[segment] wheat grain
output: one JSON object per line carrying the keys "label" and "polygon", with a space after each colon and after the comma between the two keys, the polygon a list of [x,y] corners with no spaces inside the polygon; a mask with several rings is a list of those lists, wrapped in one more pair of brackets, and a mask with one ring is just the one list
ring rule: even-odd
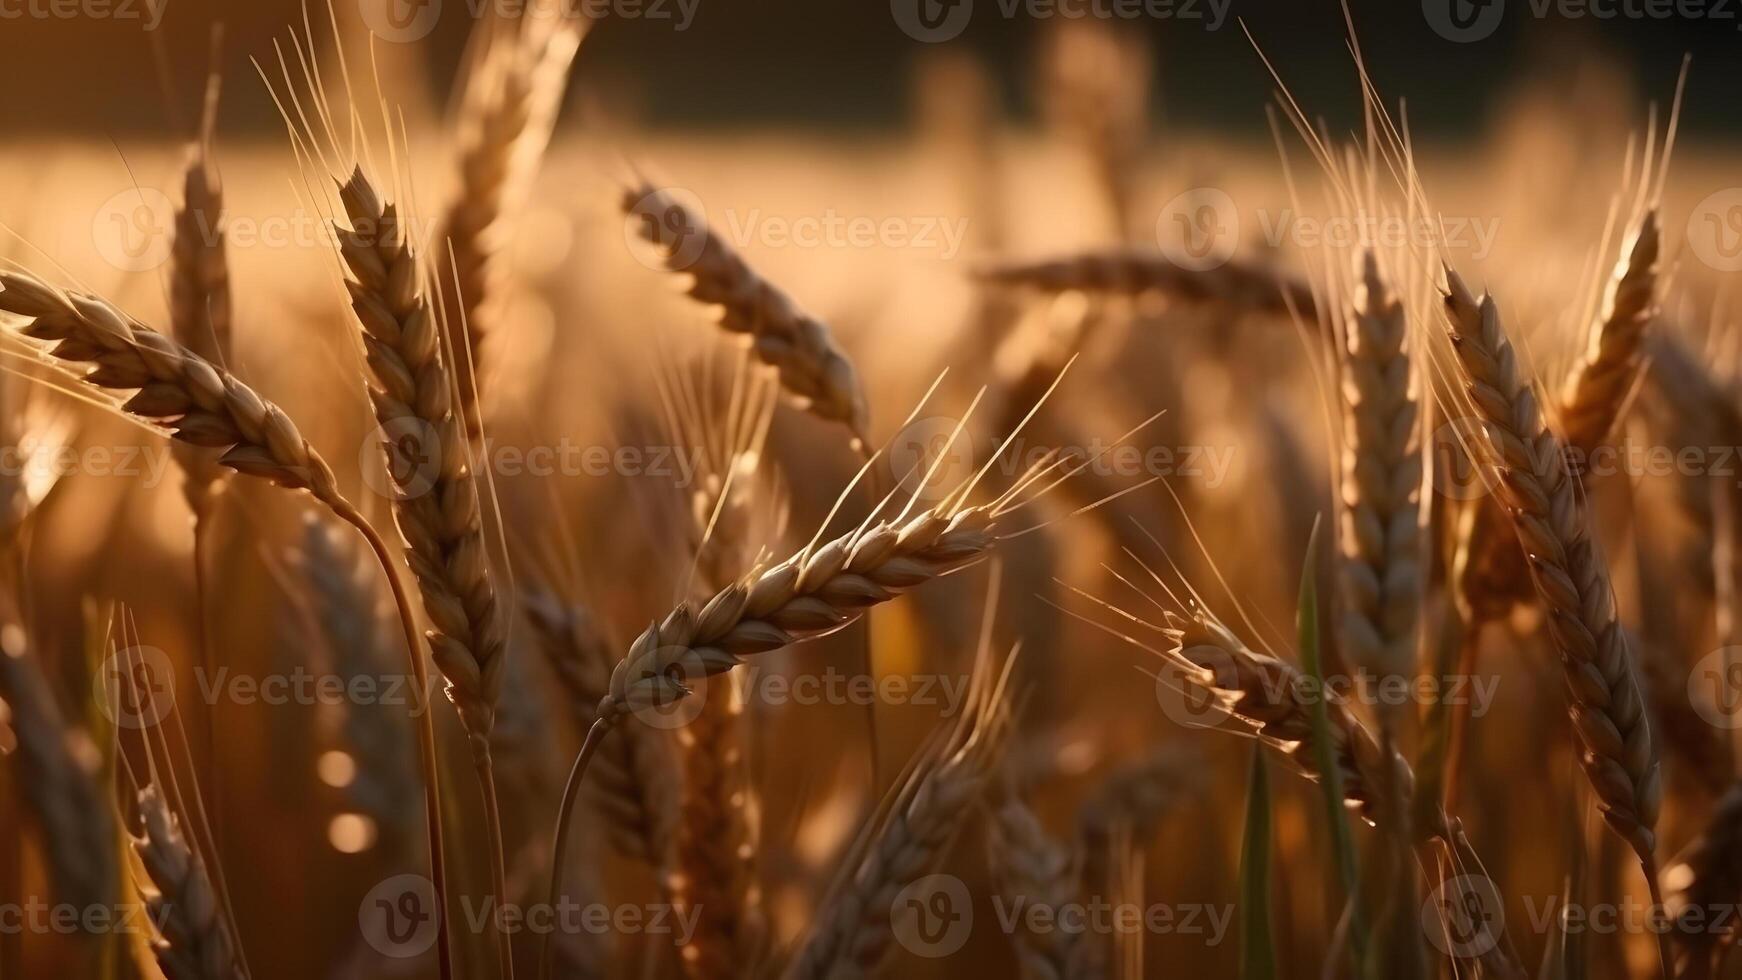
{"label": "wheat grain", "polygon": [[0,309],[29,320],[20,330],[28,338],[56,344],[47,353],[61,361],[93,365],[80,380],[101,389],[136,392],[120,408],[167,431],[174,439],[209,450],[222,450],[217,463],[291,489],[305,489],[334,510],[351,510],[338,491],[331,469],[302,436],[287,414],[227,372],[165,336],[151,330],[99,297],[61,291],[23,272],[0,269]]}
{"label": "wheat grain", "polygon": [[231,928],[202,858],[182,834],[180,823],[154,785],[138,791],[137,807],[142,823],[142,835],[131,844],[156,892],[147,896],[147,907],[158,934],[151,945],[158,963],[168,980],[245,980],[247,975],[236,955]]}
{"label": "wheat grain", "polygon": [[[1587,469],[1592,455],[1607,441],[1640,376],[1650,324],[1655,317],[1659,270],[1660,235],[1655,208],[1644,216],[1632,243],[1607,284],[1600,315],[1591,330],[1589,347],[1561,387],[1556,414],[1569,465],[1575,476]],[[1493,507],[1481,507],[1464,546],[1469,553],[1458,581],[1463,600],[1477,624],[1500,619],[1531,594],[1530,576],[1522,552],[1514,546],[1505,514]]]}
{"label": "wheat grain", "polygon": [[[484,535],[482,506],[470,465],[469,448],[452,408],[453,380],[444,364],[438,327],[422,285],[420,267],[395,206],[381,199],[359,166],[339,188],[350,228],[339,233],[352,309],[362,329],[365,358],[374,381],[369,389],[396,493],[392,508],[431,628],[426,633],[432,659],[447,682],[445,691],[460,715],[483,797],[494,895],[506,902],[506,860],[490,742],[501,688],[506,638]],[[498,906],[496,939],[502,975],[513,976],[506,921]]]}
{"label": "wheat grain", "polygon": [[1339,638],[1352,665],[1385,676],[1407,674],[1415,662],[1416,630],[1424,590],[1421,497],[1423,467],[1419,435],[1419,415],[1403,305],[1381,277],[1376,255],[1365,252],[1350,317],[1342,409],[1344,432],[1338,596],[1341,607]]}
{"label": "wheat grain", "polygon": [[432,627],[428,634],[432,658],[447,681],[447,694],[459,710],[475,755],[487,755],[506,642],[483,532],[483,514],[466,444],[452,409],[452,381],[443,361],[438,328],[421,284],[418,263],[394,205],[384,202],[359,168],[342,186],[340,193],[350,224],[341,241],[353,311],[363,328],[366,357],[374,383],[368,388],[398,494],[393,502],[394,517],[406,544],[405,556],[417,580]]}
{"label": "wheat grain", "polygon": [[[1297,667],[1274,656],[1249,649],[1233,632],[1205,611],[1195,608],[1188,616],[1168,613],[1165,632],[1174,643],[1169,653],[1188,669],[1186,679],[1218,695],[1220,705],[1283,753],[1309,778],[1320,779],[1309,702],[1314,685]],[[1373,823],[1383,825],[1390,821],[1388,785],[1402,786],[1401,798],[1407,802],[1413,794],[1413,776],[1404,760],[1393,751],[1389,759],[1377,740],[1343,704],[1326,700],[1333,742],[1331,755],[1337,762],[1345,799]],[[1422,833],[1433,833],[1435,828],[1417,828]]]}
{"label": "wheat grain", "polygon": [[786,294],[754,271],[703,219],[666,191],[643,184],[624,193],[621,208],[643,239],[660,250],[667,270],[689,275],[688,295],[699,303],[718,305],[722,330],[747,336],[758,359],[778,369],[782,386],[818,417],[845,424],[858,446],[867,443],[869,419],[866,398],[852,362],[839,348],[826,325],[802,311]]}
{"label": "wheat grain", "polygon": [[[232,320],[229,270],[224,238],[222,189],[210,153],[210,130],[195,147],[184,174],[183,205],[175,212],[170,275],[170,309],[171,335],[182,345],[212,365],[231,364]],[[224,471],[194,445],[173,443],[174,455],[184,475],[184,496],[197,522],[208,520],[216,485]]]}
{"label": "wheat grain", "polygon": [[790,975],[803,980],[821,980],[833,976],[863,976],[872,973],[890,951],[893,921],[905,910],[895,907],[900,890],[920,878],[946,854],[1002,761],[1010,720],[1005,695],[1008,665],[1001,679],[993,684],[984,659],[977,670],[969,708],[949,733],[894,792],[892,804],[864,842],[862,855],[848,865],[852,872],[840,880],[816,916],[809,936],[796,958]]}
{"label": "wheat grain", "polygon": [[[490,36],[463,90],[459,119],[458,184],[438,224],[434,278],[441,297],[443,318],[452,359],[458,414],[474,443],[483,435],[479,369],[484,362],[484,344],[494,328],[487,307],[499,291],[499,270],[504,224],[525,197],[551,134],[575,54],[591,22],[552,0],[530,5],[512,25]],[[488,31],[490,22],[484,20],[477,29]]]}
{"label": "wheat grain", "polygon": [[1655,208],[1645,214],[1623,261],[1619,263],[1606,288],[1599,320],[1594,326],[1587,351],[1569,375],[1560,394],[1558,414],[1564,443],[1583,461],[1608,438],[1639,376],[1647,330],[1655,317],[1659,273],[1660,235]]}
{"label": "wheat grain", "polygon": [[1445,312],[1452,331],[1452,346],[1469,401],[1484,422],[1486,463],[1495,470],[1548,621],[1550,636],[1560,653],[1569,690],[1574,725],[1586,749],[1581,760],[1608,823],[1631,846],[1654,878],[1655,823],[1662,789],[1657,755],[1627,635],[1617,622],[1608,568],[1592,542],[1584,507],[1563,455],[1562,444],[1542,423],[1533,392],[1523,383],[1491,296],[1476,300],[1455,273],[1448,270]]}

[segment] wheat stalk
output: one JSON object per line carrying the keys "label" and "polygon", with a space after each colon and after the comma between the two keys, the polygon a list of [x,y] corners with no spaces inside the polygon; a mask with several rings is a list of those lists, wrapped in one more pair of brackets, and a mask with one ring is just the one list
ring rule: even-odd
{"label": "wheat stalk", "polygon": [[968,707],[950,732],[895,790],[891,804],[863,842],[860,854],[823,904],[789,974],[801,980],[821,980],[834,975],[869,976],[889,953],[898,894],[943,859],[1002,762],[1010,725],[1006,689],[1010,661],[995,683],[984,659],[978,666]]}
{"label": "wheat stalk", "polygon": [[482,438],[483,418],[478,400],[484,343],[494,327],[487,316],[487,306],[498,292],[499,264],[505,221],[524,198],[550,137],[575,55],[591,21],[571,14],[553,2],[532,4],[507,30],[491,35],[464,87],[459,118],[458,185],[439,220],[434,278],[440,293],[460,417],[472,441]]}
{"label": "wheat stalk", "polygon": [[1208,303],[1284,317],[1296,314],[1311,323],[1317,304],[1310,284],[1289,277],[1278,271],[1232,260],[1213,268],[1200,270],[1182,266],[1159,253],[1117,250],[1081,253],[1047,260],[987,265],[974,270],[976,279],[992,285],[1029,288],[1049,293],[1072,291],[1134,295],[1152,292],[1187,302]]}
{"label": "wheat stalk", "polygon": [[642,238],[660,251],[667,270],[689,275],[687,294],[699,303],[717,305],[721,329],[747,337],[757,358],[777,369],[783,387],[818,417],[844,424],[859,447],[867,443],[869,419],[865,395],[852,362],[837,346],[827,325],[802,311],[783,291],[759,275],[719,236],[671,194],[646,184],[629,189],[622,198],[622,209]]}
{"label": "wheat stalk", "polygon": [[[332,470],[302,435],[288,415],[225,370],[135,320],[99,297],[59,290],[21,271],[0,270],[0,310],[26,318],[20,332],[26,337],[55,344],[46,352],[53,359],[92,367],[78,379],[86,385],[112,392],[135,392],[117,408],[186,443],[219,453],[218,464],[289,489],[304,490],[364,536],[392,587],[406,635],[407,652],[417,684],[413,714],[418,717],[432,883],[438,895],[446,894],[433,728],[421,700],[427,684],[414,617],[384,542],[356,507],[339,492]],[[441,947],[443,978],[450,975],[444,917]]]}
{"label": "wheat stalk", "polygon": [[1423,466],[1419,435],[1419,409],[1407,339],[1408,329],[1404,306],[1382,279],[1375,254],[1368,250],[1361,261],[1360,280],[1350,313],[1342,408],[1344,434],[1338,595],[1342,608],[1339,636],[1351,664],[1383,676],[1407,674],[1415,661],[1416,629],[1424,587],[1421,493]]}
{"label": "wheat stalk", "polygon": [[1656,893],[1655,826],[1662,789],[1658,759],[1628,637],[1617,620],[1609,571],[1592,540],[1581,494],[1567,467],[1561,442],[1543,425],[1532,390],[1522,380],[1492,297],[1475,300],[1459,277],[1448,269],[1445,306],[1454,352],[1470,403],[1484,422],[1486,464],[1493,467],[1547,617],[1550,637],[1561,655],[1570,697],[1573,723],[1586,749],[1581,760],[1608,823],[1636,852]]}
{"label": "wheat stalk", "polygon": [[245,980],[247,975],[234,951],[231,928],[202,858],[184,837],[180,823],[154,785],[139,791],[137,805],[142,823],[142,835],[133,839],[132,846],[156,892],[147,896],[147,906],[159,934],[151,945],[159,966],[169,980]]}
{"label": "wheat stalk", "polygon": [[[426,633],[431,653],[464,726],[483,797],[495,894],[506,900],[506,868],[490,741],[501,684],[506,641],[484,534],[482,508],[466,441],[452,407],[453,379],[444,365],[438,325],[422,286],[419,264],[395,206],[382,200],[359,166],[339,188],[350,227],[339,234],[353,312],[362,328],[365,358],[374,382],[368,390],[382,434],[389,472],[397,490],[392,509],[431,627]],[[513,977],[505,922],[499,914],[497,943],[503,976]]]}

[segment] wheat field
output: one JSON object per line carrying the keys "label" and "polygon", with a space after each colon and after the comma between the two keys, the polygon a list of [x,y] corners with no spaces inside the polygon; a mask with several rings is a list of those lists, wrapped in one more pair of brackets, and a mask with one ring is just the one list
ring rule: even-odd
{"label": "wheat field", "polygon": [[[1727,74],[1674,54],[1635,74],[1612,46],[1538,11],[1543,70],[1482,79],[1487,105],[1435,119],[1463,78],[1392,77],[1400,37],[1364,27],[1362,4],[1308,4],[1337,41],[1332,107],[1322,66],[1292,74],[1301,46],[1255,5],[896,1],[875,14],[903,85],[858,84],[814,126],[731,101],[743,79],[661,109],[735,43],[729,11],[668,0],[269,3],[248,12],[81,0],[0,7],[0,67],[36,117],[0,146],[0,540],[0,978],[1018,977],[1707,978],[1742,975],[1727,953],[1742,929],[1742,388],[1730,287],[1742,265],[1742,192],[1724,136]],[[1267,101],[1223,128],[1199,124],[1166,59],[1201,30],[1240,45]],[[1480,42],[1496,5],[1423,7],[1435,43]],[[975,45],[973,28],[1019,24],[1023,45]],[[90,38],[79,64],[29,49]],[[646,58],[654,34],[698,62]]]}

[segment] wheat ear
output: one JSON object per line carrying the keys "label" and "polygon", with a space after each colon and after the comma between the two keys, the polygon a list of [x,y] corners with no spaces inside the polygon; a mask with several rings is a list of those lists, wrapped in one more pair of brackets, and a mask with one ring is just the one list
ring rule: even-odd
{"label": "wheat ear", "polygon": [[[216,109],[217,76],[214,72],[208,83],[206,122],[201,140],[196,143],[184,172],[183,202],[175,213],[170,272],[170,334],[183,346],[215,366],[232,364],[232,312],[230,274],[223,225],[223,191],[211,154],[212,128]],[[208,520],[214,492],[225,471],[194,446],[177,442],[173,447],[175,459],[184,473],[184,495],[197,525]]]}
{"label": "wheat ear", "polygon": [[1383,676],[1407,674],[1415,661],[1416,629],[1423,589],[1421,489],[1423,466],[1419,435],[1419,408],[1407,339],[1408,329],[1404,306],[1381,277],[1376,256],[1370,250],[1361,257],[1360,279],[1348,320],[1348,351],[1344,363],[1343,426],[1344,430],[1338,594],[1342,607],[1339,636],[1351,664]]}
{"label": "wheat ear", "polygon": [[758,359],[778,370],[782,386],[818,417],[844,424],[859,447],[867,444],[869,419],[866,398],[853,364],[837,345],[827,325],[805,313],[784,292],[758,274],[698,216],[665,191],[644,185],[627,190],[622,199],[622,210],[645,241],[659,249],[667,270],[690,276],[687,292],[696,302],[718,306],[720,328],[747,337]]}
{"label": "wheat ear", "polygon": [[1542,423],[1534,393],[1522,380],[1492,297],[1474,298],[1457,274],[1448,269],[1445,306],[1454,352],[1469,401],[1484,423],[1486,464],[1493,468],[1548,620],[1549,633],[1561,656],[1570,695],[1572,719],[1585,749],[1581,760],[1608,823],[1635,851],[1656,890],[1655,825],[1662,790],[1658,759],[1628,638],[1617,620],[1609,571],[1592,540],[1581,492],[1570,474],[1559,439]]}
{"label": "wheat ear", "polygon": [[[1296,666],[1276,657],[1249,649],[1232,631],[1206,612],[1195,608],[1189,616],[1168,613],[1165,632],[1174,643],[1169,653],[1184,668],[1188,679],[1218,696],[1218,704],[1290,758],[1303,774],[1317,781],[1319,777],[1309,698],[1315,686]],[[1405,802],[1413,795],[1413,776],[1403,758],[1392,751],[1387,765],[1387,754],[1376,739],[1342,703],[1326,699],[1333,743],[1331,755],[1336,761],[1346,801],[1372,823],[1384,825],[1394,818],[1388,809],[1393,794],[1388,789],[1395,781]],[[1416,828],[1419,833],[1430,834],[1437,828]]]}
{"label": "wheat ear", "polygon": [[[1650,325],[1656,315],[1661,235],[1655,208],[1647,213],[1607,285],[1599,318],[1591,330],[1589,346],[1560,389],[1557,413],[1564,445],[1571,451],[1570,465],[1583,469],[1593,453],[1607,441],[1640,376]],[[1459,579],[1460,594],[1476,623],[1499,619],[1531,594],[1530,576],[1522,553],[1513,546],[1506,516],[1491,506],[1479,508],[1464,546],[1468,552]]]}
{"label": "wheat ear", "polygon": [[[377,678],[393,668],[383,634],[372,563],[340,529],[313,513],[306,515],[301,546],[292,560],[307,588],[314,623],[318,626],[335,674],[349,686],[354,678]],[[404,727],[404,719],[380,705],[346,704],[337,729],[344,748],[357,761],[355,776],[343,789],[352,806],[384,828],[407,829],[407,817],[414,816],[418,791],[411,732]]]}
{"label": "wheat ear", "polygon": [[[220,450],[218,464],[290,489],[304,489],[365,538],[390,583],[406,634],[407,652],[417,684],[413,714],[418,717],[432,883],[438,896],[446,896],[433,725],[421,702],[428,685],[414,615],[386,545],[361,512],[339,492],[332,471],[283,410],[216,365],[131,318],[99,297],[62,291],[19,271],[0,270],[0,310],[28,319],[19,332],[35,340],[54,343],[47,353],[56,360],[92,366],[79,381],[106,391],[135,391],[119,410],[155,426],[177,440],[209,450]],[[450,976],[446,917],[441,917],[439,946],[443,978]]]}
{"label": "wheat ear", "polygon": [[0,627],[0,699],[5,701],[8,723],[18,743],[12,753],[18,777],[11,785],[18,787],[27,808],[39,825],[51,879],[66,902],[85,908],[106,905],[115,893],[117,880],[116,829],[109,817],[111,810],[99,781],[99,751],[83,730],[65,721],[52,689],[28,646],[25,634],[16,624]]}
{"label": "wheat ear", "polygon": [[[608,840],[617,852],[658,869],[670,851],[678,792],[667,747],[649,727],[630,724],[600,749],[589,797],[603,819]],[[522,600],[537,643],[559,679],[577,727],[584,732],[595,722],[600,703],[609,692],[609,678],[615,656],[589,610],[582,606],[567,604],[548,591],[530,590]]]}
{"label": "wheat ear", "polygon": [[[368,391],[382,434],[388,472],[397,490],[392,510],[432,628],[426,632],[432,659],[447,681],[446,690],[463,723],[483,796],[495,894],[506,901],[506,868],[490,741],[501,683],[505,635],[483,530],[484,518],[466,441],[453,411],[453,380],[444,365],[439,328],[423,288],[419,264],[395,206],[384,201],[358,167],[339,189],[350,227],[339,234],[352,308],[361,326],[366,359],[373,381]],[[503,976],[513,978],[505,922],[499,914],[497,944]]]}
{"label": "wheat ear", "polygon": [[975,270],[976,279],[992,285],[1029,288],[1049,293],[1072,291],[1134,295],[1152,292],[1188,302],[1209,303],[1282,317],[1296,313],[1310,323],[1317,307],[1311,285],[1275,270],[1233,261],[1204,270],[1185,267],[1158,253],[1117,250],[1082,253],[1048,260],[988,265]]}
{"label": "wheat ear", "polygon": [[1663,875],[1671,909],[1675,913],[1674,934],[1678,952],[1675,976],[1684,980],[1706,980],[1716,974],[1735,931],[1734,922],[1727,923],[1721,933],[1716,928],[1725,909],[1733,910],[1742,898],[1742,785],[1733,786],[1715,807],[1704,832],[1683,850]]}
{"label": "wheat ear", "polygon": [[856,976],[870,975],[889,953],[898,893],[937,864],[948,851],[1001,764],[1011,721],[1006,693],[1009,661],[995,683],[985,661],[978,666],[968,708],[950,732],[895,791],[892,801],[849,865],[850,873],[838,881],[818,913],[810,935],[799,952],[790,975],[801,980],[824,980],[839,971]]}
{"label": "wheat ear", "polygon": [[[464,87],[459,118],[458,185],[438,224],[434,277],[441,296],[460,417],[472,441],[482,438],[483,422],[478,397],[484,343],[492,329],[486,309],[497,290],[497,269],[504,223],[524,197],[551,136],[572,62],[591,20],[554,9],[559,3],[534,3],[507,29],[491,37]],[[487,20],[477,30],[489,30]]]}
{"label": "wheat ear", "polygon": [[1128,829],[1134,843],[1141,847],[1149,842],[1165,817],[1186,795],[1195,790],[1201,760],[1175,746],[1166,746],[1120,766],[1103,778],[1080,807],[1076,822],[1076,839],[1081,858],[1077,879],[1082,893],[1091,896],[1100,895],[1112,877],[1115,855],[1114,838],[1120,826]]}
{"label": "wheat ear", "polygon": [[236,955],[230,927],[203,860],[182,833],[180,823],[154,785],[139,791],[137,803],[143,831],[131,844],[156,892],[147,896],[147,905],[158,934],[152,944],[153,954],[168,980],[245,980],[247,975]]}
{"label": "wheat ear", "polygon": [[1607,440],[1639,376],[1647,330],[1655,316],[1659,277],[1660,233],[1656,209],[1646,212],[1624,257],[1608,282],[1599,319],[1591,334],[1589,348],[1567,378],[1559,400],[1559,417],[1564,443],[1585,457]]}
{"label": "wheat ear", "polygon": [[[183,202],[175,214],[170,275],[170,334],[181,344],[212,364],[231,364],[232,317],[229,268],[224,239],[222,187],[211,155],[218,103],[219,73],[214,70],[208,76],[203,127],[184,172]],[[196,645],[200,666],[210,675],[215,668],[207,621],[209,598],[205,555],[215,503],[227,471],[196,446],[172,441],[171,453],[183,475],[182,492],[192,518],[191,562],[195,587]],[[214,850],[222,854],[223,811],[223,772],[217,761],[216,717],[215,704],[200,712],[199,729],[208,787],[211,791]]]}
{"label": "wheat ear", "polygon": [[[987,838],[987,854],[996,887],[1006,902],[1018,907],[1023,904],[1057,910],[1079,900],[1073,858],[1068,848],[1048,834],[1031,808],[1013,791],[992,811]],[[1019,928],[1011,937],[1024,980],[1064,980],[1077,975],[1073,961],[1080,937],[1061,929],[1032,930]]]}

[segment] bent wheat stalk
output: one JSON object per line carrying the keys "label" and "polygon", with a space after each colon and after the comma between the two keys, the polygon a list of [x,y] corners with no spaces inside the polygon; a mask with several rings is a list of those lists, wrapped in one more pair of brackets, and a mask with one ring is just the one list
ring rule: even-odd
{"label": "bent wheat stalk", "polygon": [[783,387],[816,416],[846,425],[857,447],[867,446],[869,417],[865,395],[853,364],[836,344],[827,325],[800,310],[791,298],[756,272],[697,215],[666,191],[645,184],[625,192],[621,208],[645,241],[657,248],[668,271],[689,275],[688,295],[699,303],[718,305],[721,329],[746,336],[759,360],[777,369]]}
{"label": "bent wheat stalk", "polygon": [[[216,452],[218,464],[288,489],[305,490],[365,538],[393,589],[417,686],[411,711],[418,718],[432,884],[439,900],[447,896],[433,726],[423,702],[428,685],[414,613],[385,542],[359,510],[340,493],[331,469],[283,410],[216,365],[131,318],[99,297],[60,290],[22,272],[0,269],[0,310],[28,319],[19,332],[31,339],[54,344],[46,353],[51,359],[92,367],[78,379],[89,386],[111,392],[135,392],[117,408],[182,442]],[[442,916],[438,946],[444,978],[450,976],[446,918]]]}
{"label": "bent wheat stalk", "polygon": [[[1658,757],[1627,633],[1618,622],[1608,567],[1593,542],[1583,500],[1567,465],[1562,442],[1543,424],[1533,391],[1522,381],[1493,299],[1486,295],[1478,302],[1455,272],[1447,270],[1445,306],[1452,346],[1469,401],[1485,424],[1484,463],[1494,471],[1547,618],[1549,636],[1562,657],[1573,724],[1585,748],[1581,761],[1608,824],[1637,854],[1656,903],[1660,905],[1654,831],[1662,789]],[[1666,937],[1660,936],[1665,970],[1670,964]]]}
{"label": "bent wheat stalk", "polygon": [[[998,520],[1028,502],[1021,499],[1036,483],[1064,465],[1055,451],[1044,456],[1025,476],[989,504],[966,505],[979,478],[962,483],[931,509],[873,523],[881,506],[856,528],[828,543],[813,543],[790,558],[721,590],[699,609],[686,601],[641,634],[612,673],[607,693],[570,772],[557,823],[554,869],[562,869],[570,818],[582,775],[602,739],[624,718],[637,711],[672,704],[692,693],[687,682],[725,674],[749,657],[837,632],[860,619],[871,607],[987,559],[1001,538]],[[553,908],[561,895],[559,875],[552,874],[550,901]],[[1036,497],[1089,464],[1084,462],[1040,490]],[[548,936],[541,967],[548,978]],[[860,471],[862,477],[877,458],[875,452]]]}
{"label": "bent wheat stalk", "polygon": [[[590,798],[605,824],[606,838],[617,852],[657,869],[670,849],[678,790],[665,746],[651,727],[628,724],[600,752]],[[587,608],[566,604],[549,590],[529,590],[523,601],[537,643],[558,679],[579,729],[585,733],[596,719],[599,705],[607,694],[615,657]]]}
{"label": "bent wheat stalk", "polygon": [[[340,198],[351,227],[340,231],[340,253],[349,273],[345,282],[362,334],[365,358],[374,383],[368,386],[396,494],[392,511],[404,542],[404,554],[419,587],[431,627],[425,635],[465,730],[484,801],[495,895],[507,899],[505,860],[490,738],[500,693],[506,640],[483,530],[484,520],[467,444],[452,406],[453,381],[443,361],[439,328],[423,288],[419,264],[395,206],[384,201],[358,167],[340,187]],[[513,978],[505,919],[498,913],[496,943],[503,976]]]}

